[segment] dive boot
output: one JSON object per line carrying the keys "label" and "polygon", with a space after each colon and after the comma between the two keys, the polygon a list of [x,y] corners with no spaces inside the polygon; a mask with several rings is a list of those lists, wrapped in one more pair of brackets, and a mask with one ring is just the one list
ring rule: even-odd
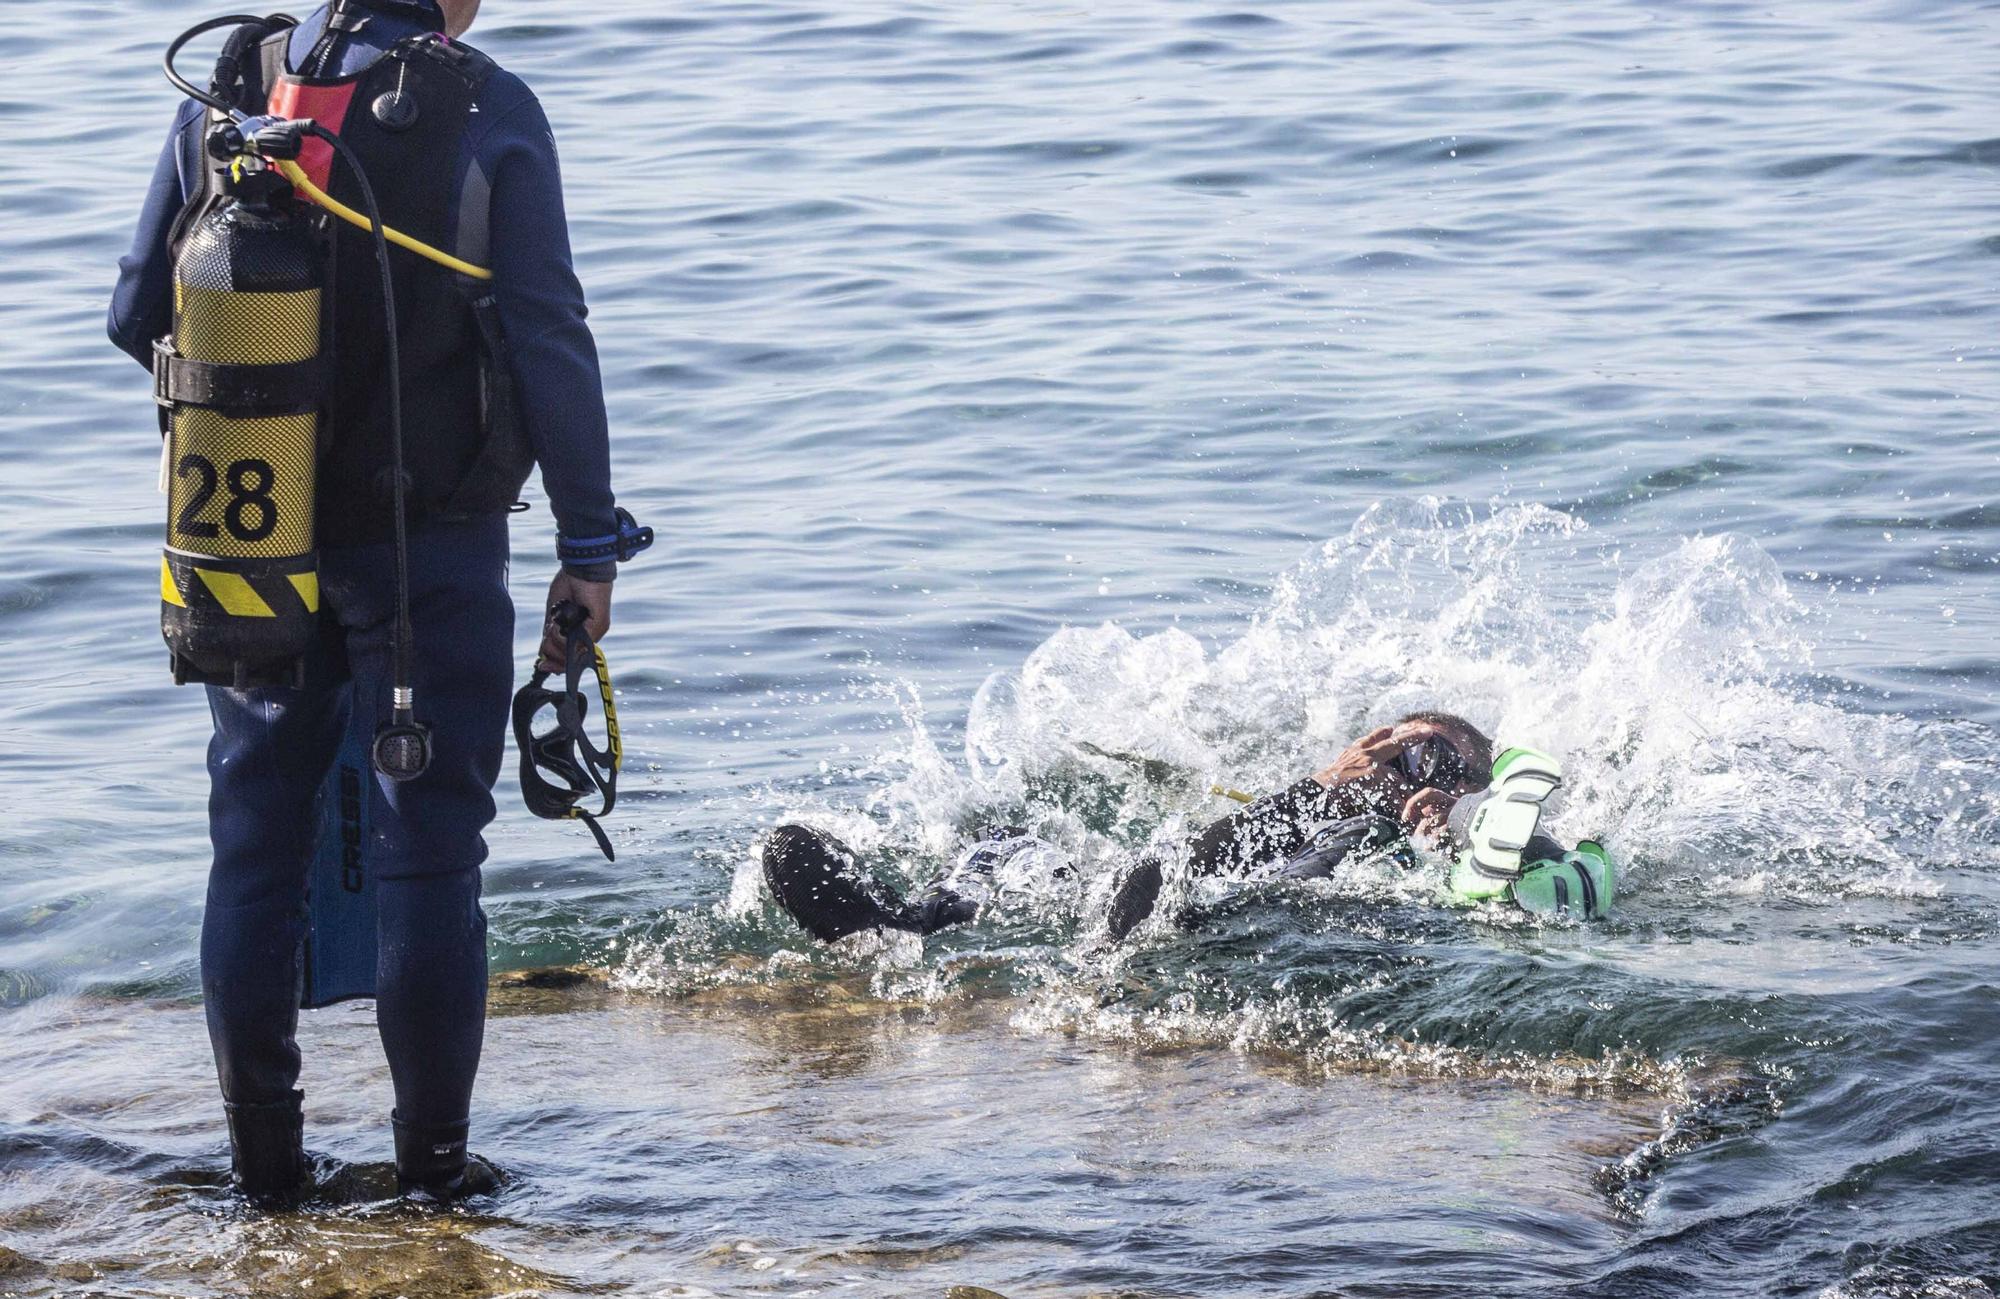
{"label": "dive boot", "polygon": [[928,935],[943,929],[972,921],[979,913],[980,903],[942,885],[932,885],[911,904],[908,914],[919,934]]}
{"label": "dive boot", "polygon": [[800,926],[822,942],[831,943],[859,931],[874,929],[922,932],[922,921],[912,916],[908,904],[893,888],[870,875],[847,847],[829,835],[802,826],[784,825],[771,832],[761,856],[764,876],[775,898]]}
{"label": "dive boot", "polygon": [[225,1109],[232,1150],[231,1182],[235,1188],[254,1203],[264,1207],[288,1207],[301,1199],[310,1185],[303,1145],[302,1091],[293,1090],[284,1100],[264,1103],[226,1103]]}
{"label": "dive boot", "polygon": [[439,1125],[416,1125],[392,1115],[399,1194],[446,1202],[495,1192],[500,1184],[499,1176],[487,1162],[466,1152],[469,1121]]}
{"label": "dive boot", "polygon": [[1158,858],[1147,856],[1131,867],[1117,883],[1107,909],[1105,934],[1112,943],[1121,941],[1153,912],[1164,884],[1163,868]]}

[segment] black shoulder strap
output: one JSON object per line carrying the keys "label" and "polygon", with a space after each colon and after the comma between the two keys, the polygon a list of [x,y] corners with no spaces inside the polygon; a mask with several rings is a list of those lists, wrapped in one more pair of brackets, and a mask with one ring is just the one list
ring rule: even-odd
{"label": "black shoulder strap", "polygon": [[[459,256],[483,266],[490,256],[491,180],[475,157],[468,165],[456,204],[458,219],[455,247]],[[475,101],[498,66],[493,59],[474,47],[432,33],[411,39],[409,53],[445,70],[461,84],[469,100]]]}
{"label": "black shoulder strap", "polygon": [[293,28],[288,27],[260,43],[257,70],[258,84],[250,85],[246,70],[245,111],[255,114],[264,112],[268,103],[269,94],[288,69],[288,54]]}
{"label": "black shoulder strap", "polygon": [[474,47],[433,32],[420,34],[405,41],[403,45],[410,53],[428,58],[449,69],[462,80],[468,93],[476,95],[497,66],[493,59]]}

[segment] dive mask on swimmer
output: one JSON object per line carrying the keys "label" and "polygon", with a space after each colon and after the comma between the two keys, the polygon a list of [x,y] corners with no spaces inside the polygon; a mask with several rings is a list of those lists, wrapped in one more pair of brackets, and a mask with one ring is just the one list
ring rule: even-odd
{"label": "dive mask on swimmer", "polygon": [[1439,737],[1428,737],[1404,746],[1390,764],[1419,789],[1430,788],[1452,791],[1465,788],[1476,783],[1466,760],[1456,747]]}
{"label": "dive mask on swimmer", "polygon": [[[519,753],[523,797],[530,811],[546,819],[576,819],[587,825],[607,860],[615,860],[614,850],[598,819],[610,813],[615,803],[617,778],[622,762],[622,745],[607,661],[585,628],[587,611],[565,600],[551,611],[551,619],[565,639],[565,688],[559,692],[544,687],[550,673],[538,668],[512,701],[512,720]],[[586,666],[595,674],[604,717],[605,746],[599,747],[585,730],[589,699],[579,688]],[[537,734],[534,729],[537,714],[553,708],[556,725]],[[594,792],[602,796],[602,805],[593,813],[579,804]]]}

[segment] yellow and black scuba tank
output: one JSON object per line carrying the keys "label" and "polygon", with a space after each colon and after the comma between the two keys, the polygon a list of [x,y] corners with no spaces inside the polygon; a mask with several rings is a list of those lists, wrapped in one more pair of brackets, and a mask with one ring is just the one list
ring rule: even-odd
{"label": "yellow and black scuba tank", "polygon": [[[393,668],[390,715],[377,729],[371,749],[374,767],[390,780],[414,780],[429,767],[429,730],[416,720],[412,680],[402,368],[391,241],[477,281],[491,273],[387,226],[360,157],[349,142],[293,105],[270,105],[268,67],[254,96],[244,82],[245,56],[277,54],[294,19],[230,16],[195,25],[170,44],[164,62],[169,81],[209,110],[203,144],[212,165],[200,193],[183,213],[175,246],[173,332],[155,348],[155,393],[165,413],[170,514],[162,581],[163,623],[177,679],[236,687],[303,682],[303,656],[317,635],[319,597],[315,553],[319,424],[331,385],[321,354],[335,273],[324,270],[338,245],[325,236],[334,217],[366,230],[379,290],[387,508],[394,541],[396,604],[391,637]],[[224,26],[234,29],[206,91],[176,72],[175,56],[191,39]],[[359,211],[335,199],[298,163],[310,143],[342,161],[353,179]],[[249,117],[244,104],[298,115]],[[337,1],[334,14],[349,27],[353,16]]]}
{"label": "yellow and black scuba tank", "polygon": [[325,374],[322,357],[324,262],[311,225],[281,173],[237,158],[220,197],[199,214],[181,241],[173,272],[173,330],[155,346],[155,397],[166,412],[163,473],[168,489],[167,537],[161,568],[162,625],[176,682],[207,682],[240,688],[297,681],[320,608],[315,547],[316,465]]}

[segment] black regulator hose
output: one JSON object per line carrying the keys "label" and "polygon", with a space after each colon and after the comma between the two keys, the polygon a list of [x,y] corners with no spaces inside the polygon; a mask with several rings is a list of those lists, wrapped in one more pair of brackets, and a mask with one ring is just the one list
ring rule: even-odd
{"label": "black regulator hose", "polygon": [[372,752],[378,771],[394,780],[410,780],[422,774],[431,759],[428,730],[414,722],[414,689],[411,682],[410,650],[413,633],[410,609],[403,430],[398,329],[391,263],[380,208],[367,176],[350,147],[339,135],[313,122],[306,133],[328,143],[348,165],[355,178],[371,230],[383,295],[391,451],[396,604],[392,641],[393,673],[392,718],[376,735]]}
{"label": "black regulator hose", "polygon": [[168,80],[186,96],[222,113],[229,114],[236,112],[237,105],[225,101],[216,93],[200,89],[180,75],[175,68],[175,60],[180,51],[194,38],[220,28],[233,26],[264,25],[268,19],[259,16],[238,14],[219,17],[197,24],[182,33],[169,44],[163,59],[163,67]]}

